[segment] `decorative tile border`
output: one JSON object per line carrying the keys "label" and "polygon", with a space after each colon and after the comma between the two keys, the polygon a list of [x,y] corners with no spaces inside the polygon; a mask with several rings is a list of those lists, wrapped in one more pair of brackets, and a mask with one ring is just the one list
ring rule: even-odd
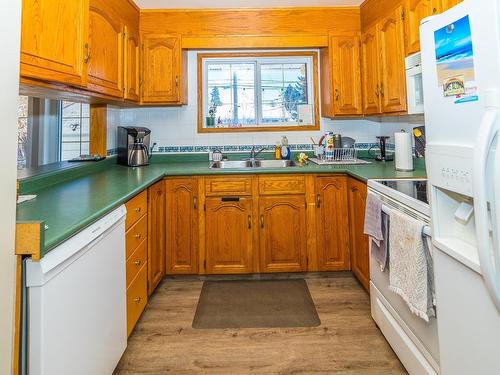
{"label": "decorative tile border", "polygon": [[[190,145],[188,146],[160,146],[155,149],[153,153],[207,153],[211,150],[219,150],[223,152],[250,152],[254,145],[217,145],[213,146],[203,145]],[[291,151],[312,151],[313,149],[312,144],[289,144]],[[361,150],[365,150],[377,145],[376,143],[356,143],[355,147]],[[274,150],[275,144],[269,145],[260,144],[255,146],[256,150],[266,146],[270,151]],[[387,148],[391,150],[395,149],[393,144],[387,144]],[[116,149],[112,150],[116,153]],[[109,154],[110,150],[108,150],[108,156]]]}
{"label": "decorative tile border", "polygon": [[117,154],[118,153],[118,149],[116,148],[112,148],[114,149],[108,149],[107,152],[107,156],[112,156]]}

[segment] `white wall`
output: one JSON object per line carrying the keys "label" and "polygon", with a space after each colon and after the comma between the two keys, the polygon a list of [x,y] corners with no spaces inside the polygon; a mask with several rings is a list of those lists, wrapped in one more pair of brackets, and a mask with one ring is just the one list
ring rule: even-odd
{"label": "white wall", "polygon": [[2,175],[0,182],[0,204],[2,211],[0,218],[0,374],[11,374],[12,356],[14,299],[15,273],[15,263],[16,259],[14,255],[15,237],[15,227],[17,163],[17,112],[19,87],[20,21],[21,0],[0,1],[0,35],[2,35],[2,57],[0,61],[0,81],[2,85],[0,92],[0,113],[2,121],[2,146],[0,150],[0,168]]}
{"label": "white wall", "polygon": [[[159,147],[180,146],[257,145],[265,144],[272,145],[286,134],[291,144],[311,144],[310,137],[317,139],[327,131],[331,131],[354,138],[359,143],[376,143],[376,135],[391,135],[402,128],[410,130],[413,124],[408,124],[408,117],[389,119],[384,118],[362,119],[352,119],[334,120],[321,118],[321,131],[271,132],[197,133],[197,51],[189,51],[188,56],[188,105],[180,107],[149,107],[121,109],[119,123],[123,126],[144,126],[152,129],[152,142],[157,142]],[[116,136],[108,136],[108,148],[114,148],[112,142],[116,142]]]}

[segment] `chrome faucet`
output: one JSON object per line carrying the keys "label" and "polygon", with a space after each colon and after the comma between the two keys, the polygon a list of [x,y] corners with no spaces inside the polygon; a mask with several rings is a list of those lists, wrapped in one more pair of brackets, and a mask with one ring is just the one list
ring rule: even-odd
{"label": "chrome faucet", "polygon": [[265,146],[260,149],[261,150],[256,151],[256,149],[255,145],[254,145],[251,150],[250,154],[250,158],[251,160],[255,160],[258,155],[262,152],[269,149]]}

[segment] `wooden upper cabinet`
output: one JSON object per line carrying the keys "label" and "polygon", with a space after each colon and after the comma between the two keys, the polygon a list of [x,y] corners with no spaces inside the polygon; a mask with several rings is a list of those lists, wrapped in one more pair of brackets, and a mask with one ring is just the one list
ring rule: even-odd
{"label": "wooden upper cabinet", "polygon": [[21,76],[54,82],[58,82],[78,86],[85,86],[87,82],[87,64],[88,34],[89,0],[23,0],[22,5],[21,62]]}
{"label": "wooden upper cabinet", "polygon": [[369,262],[369,257],[368,236],[364,234],[364,225],[365,209],[367,193],[367,188],[366,184],[353,178],[348,178],[348,198],[351,254],[351,266],[352,270],[365,289],[369,290],[370,275]]}
{"label": "wooden upper cabinet", "polygon": [[301,272],[306,270],[307,264],[307,257],[306,248],[307,244],[306,231],[305,195],[290,195],[288,196],[267,196],[259,198],[260,256],[260,264],[261,272]]}
{"label": "wooden upper cabinet", "polygon": [[172,179],[166,180],[166,259],[166,274],[198,274],[198,239],[199,235],[198,228],[198,183],[196,179],[190,178],[183,178],[179,179]]}
{"label": "wooden upper cabinet", "polygon": [[88,71],[88,88],[93,91],[112,96],[119,97],[123,97],[123,44],[124,40],[123,23],[121,19],[105,0],[90,0],[89,27],[90,51],[90,57]]}
{"label": "wooden upper cabinet", "polygon": [[373,26],[364,33],[361,38],[361,57],[360,57],[362,73],[362,86],[363,108],[363,113],[367,115],[374,114],[378,114],[381,112],[380,91],[379,57],[379,52],[376,26]]}
{"label": "wooden upper cabinet", "polygon": [[347,178],[343,176],[341,177],[316,177],[316,223],[317,237],[318,267],[319,271],[350,270],[349,247],[349,237],[347,193]]}
{"label": "wooden upper cabinet", "polygon": [[406,111],[407,107],[406,88],[406,81],[404,61],[405,56],[403,19],[403,7],[397,7],[392,13],[378,23],[378,30],[380,54],[380,75],[381,79],[380,86],[381,108],[382,112],[386,113]]}
{"label": "wooden upper cabinet", "polygon": [[148,265],[148,294],[150,295],[156,288],[165,274],[166,238],[166,190],[165,181],[161,180],[148,188]]}
{"label": "wooden upper cabinet", "polygon": [[252,201],[251,197],[242,198],[234,197],[215,197],[206,199],[206,274],[234,274],[251,273],[253,270],[252,264],[253,256],[253,224]]}
{"label": "wooden upper cabinet", "polygon": [[139,33],[131,28],[126,26],[125,27],[124,50],[124,98],[133,101],[140,101],[140,91],[139,87],[140,83],[140,46]]}
{"label": "wooden upper cabinet", "polygon": [[433,14],[433,5],[430,0],[405,0],[404,18],[405,26],[405,31],[406,53],[408,55],[418,52],[420,49],[420,24],[421,20]]}
{"label": "wooden upper cabinet", "polygon": [[180,103],[184,100],[183,95],[181,78],[187,79],[185,77],[181,77],[183,65],[181,47],[181,41],[180,37],[175,35],[155,34],[144,34],[142,37],[143,48],[142,49],[142,89],[141,102],[146,103]]}
{"label": "wooden upper cabinet", "polygon": [[355,115],[362,114],[361,76],[360,65],[360,40],[357,35],[352,37],[332,37],[330,43],[332,58],[331,57],[333,73],[333,106],[335,115]]}
{"label": "wooden upper cabinet", "polygon": [[464,0],[432,0],[434,9],[436,9],[438,13],[444,12],[445,11],[462,2]]}

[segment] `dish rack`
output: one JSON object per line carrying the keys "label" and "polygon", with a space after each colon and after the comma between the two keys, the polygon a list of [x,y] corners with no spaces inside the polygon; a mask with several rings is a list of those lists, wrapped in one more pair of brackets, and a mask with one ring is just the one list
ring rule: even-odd
{"label": "dish rack", "polygon": [[313,163],[321,165],[346,164],[370,164],[370,162],[363,160],[357,158],[358,150],[354,147],[349,147],[347,148],[337,148],[333,150],[333,155],[327,159],[325,154],[324,159],[320,159],[315,157],[308,159]]}

